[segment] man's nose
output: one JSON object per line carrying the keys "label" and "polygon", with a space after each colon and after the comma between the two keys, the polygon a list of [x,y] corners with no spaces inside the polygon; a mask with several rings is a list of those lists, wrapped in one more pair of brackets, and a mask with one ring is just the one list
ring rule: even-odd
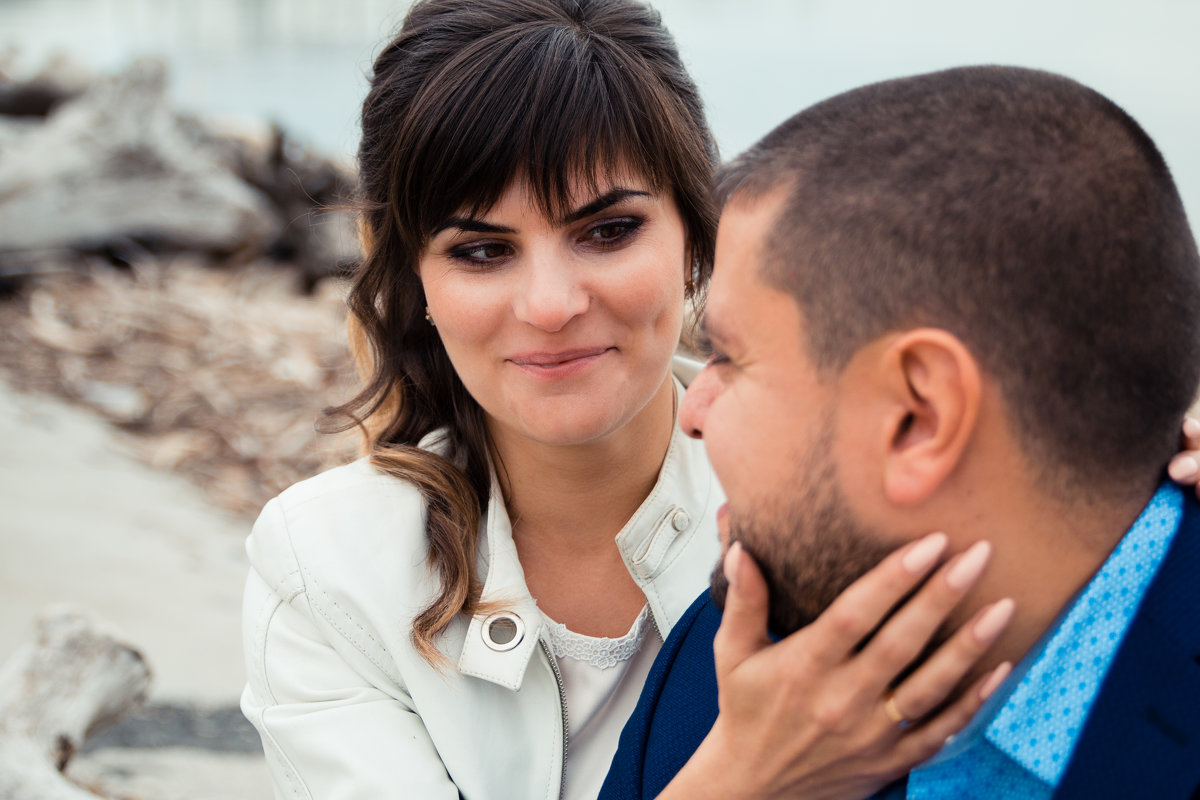
{"label": "man's nose", "polygon": [[518,320],[548,332],[560,331],[572,319],[586,311],[590,302],[590,294],[580,281],[575,269],[567,259],[559,258],[552,254],[532,254],[522,284],[514,300],[514,310]]}
{"label": "man's nose", "polygon": [[698,439],[703,438],[704,425],[709,407],[715,394],[717,384],[712,368],[706,366],[689,385],[679,409],[678,420],[681,430],[688,436]]}

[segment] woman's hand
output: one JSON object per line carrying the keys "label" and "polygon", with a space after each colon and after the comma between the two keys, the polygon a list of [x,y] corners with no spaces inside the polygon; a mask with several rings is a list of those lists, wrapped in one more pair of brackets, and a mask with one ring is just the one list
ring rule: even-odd
{"label": "woman's hand", "polygon": [[1172,458],[1168,466],[1168,474],[1175,482],[1185,486],[1194,486],[1198,497],[1200,494],[1200,421],[1190,416],[1184,418],[1181,452]]}
{"label": "woman's hand", "polygon": [[1008,624],[1015,605],[1007,598],[982,608],[892,690],[893,682],[920,654],[951,611],[982,574],[992,550],[984,541],[949,560],[860,648],[860,644],[939,561],[948,543],[944,534],[934,533],[898,550],[845,590],[815,622],[775,644],[767,635],[767,587],[755,562],[737,543],[727,552],[724,568],[730,583],[722,623],[714,642],[720,713],[711,732],[660,798],[865,798],[939,750],[948,737],[960,731],[1011,670],[1004,662],[952,698],[955,689]]}

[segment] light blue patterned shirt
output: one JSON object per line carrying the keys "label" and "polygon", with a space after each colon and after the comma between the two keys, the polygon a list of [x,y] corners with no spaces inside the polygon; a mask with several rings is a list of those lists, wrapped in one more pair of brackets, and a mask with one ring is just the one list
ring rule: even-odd
{"label": "light blue patterned shirt", "polygon": [[910,773],[906,797],[912,800],[965,800],[989,798],[1049,799],[1059,782],[1104,677],[1152,579],[1161,564],[1183,517],[1184,492],[1171,483],[1162,485],[1094,577],[1032,651],[1018,665],[1002,689],[993,696],[968,727],[935,758]]}

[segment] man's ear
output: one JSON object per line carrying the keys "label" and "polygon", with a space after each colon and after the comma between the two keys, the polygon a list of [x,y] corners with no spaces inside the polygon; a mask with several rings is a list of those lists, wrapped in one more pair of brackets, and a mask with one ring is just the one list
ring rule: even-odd
{"label": "man's ear", "polygon": [[958,338],[941,329],[921,328],[908,331],[891,338],[880,363],[889,400],[886,434],[890,440],[885,443],[884,492],[890,502],[900,505],[913,505],[924,501],[937,491],[961,463],[969,441],[975,432],[981,400],[982,384],[981,371],[973,355]]}

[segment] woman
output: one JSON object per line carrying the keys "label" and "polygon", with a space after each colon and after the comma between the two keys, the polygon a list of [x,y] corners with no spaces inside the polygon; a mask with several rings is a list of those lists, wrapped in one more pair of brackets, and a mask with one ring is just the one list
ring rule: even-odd
{"label": "woman", "polygon": [[[336,413],[362,424],[370,457],[292,487],[266,507],[250,539],[245,631],[249,678],[242,709],[261,732],[278,797],[594,797],[660,642],[703,587],[719,553],[715,514],[723,499],[700,445],[678,432],[673,417],[693,363],[673,358],[687,302],[701,296],[711,268],[716,216],[706,189],[717,154],[694,87],[657,15],[633,0],[428,0],[416,4],[377,60],[363,111],[360,165],[364,260],[353,280],[349,299],[366,387]],[[973,694],[926,728],[925,752],[979,704]],[[883,775],[897,763],[847,760],[850,769]],[[746,764],[746,781],[771,778],[763,765]],[[884,703],[876,697],[873,710],[888,737]],[[908,589],[933,568],[934,558],[912,573]],[[879,583],[865,587],[893,604]],[[883,665],[891,678],[904,664]]]}

